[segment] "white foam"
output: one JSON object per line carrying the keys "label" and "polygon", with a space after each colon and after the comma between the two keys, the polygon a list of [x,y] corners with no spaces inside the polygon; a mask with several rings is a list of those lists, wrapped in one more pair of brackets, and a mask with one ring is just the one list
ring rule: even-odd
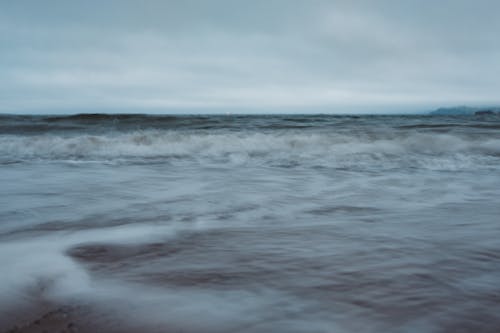
{"label": "white foam", "polygon": [[319,164],[351,163],[355,165],[367,159],[388,160],[404,162],[405,157],[426,158],[430,156],[442,158],[455,158],[456,154],[470,155],[474,157],[489,156],[498,156],[500,152],[500,139],[474,140],[456,135],[444,134],[414,133],[406,135],[397,135],[393,133],[379,133],[373,137],[350,135],[335,133],[275,132],[271,133],[255,132],[225,133],[202,133],[148,130],[128,133],[100,135],[82,135],[66,137],[55,135],[25,136],[0,136],[0,154],[4,160],[54,160],[77,161],[116,161],[131,159],[157,158],[164,159],[172,158],[214,163],[220,162],[236,164],[244,164],[249,162],[266,163],[276,163],[282,161],[293,161],[302,163],[313,160]]}
{"label": "white foam", "polygon": [[176,229],[171,227],[146,225],[131,225],[88,230],[75,233],[68,233],[56,232],[51,235],[27,239],[17,239],[13,241],[4,241],[1,245],[0,265],[3,269],[0,278],[0,293],[3,297],[0,301],[0,309],[6,310],[17,305],[21,306],[40,301],[59,301],[78,295],[94,295],[96,286],[92,282],[84,268],[66,255],[66,250],[76,245],[84,243],[102,243],[111,244],[115,243],[124,244],[143,242],[160,237],[164,238],[175,235]]}

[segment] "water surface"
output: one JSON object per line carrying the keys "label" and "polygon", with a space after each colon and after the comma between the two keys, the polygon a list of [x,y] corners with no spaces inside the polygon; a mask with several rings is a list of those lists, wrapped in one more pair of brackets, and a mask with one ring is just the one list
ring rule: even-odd
{"label": "water surface", "polygon": [[84,306],[81,315],[105,331],[264,332],[500,332],[500,117],[384,116],[192,116],[78,115],[74,116],[0,116],[0,268],[0,329],[10,329],[24,309],[35,306],[47,309],[70,304]]}

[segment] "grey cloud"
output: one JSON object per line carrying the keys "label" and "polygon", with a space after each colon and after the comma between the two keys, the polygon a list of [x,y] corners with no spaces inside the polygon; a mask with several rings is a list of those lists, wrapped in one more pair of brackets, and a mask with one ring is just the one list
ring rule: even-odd
{"label": "grey cloud", "polygon": [[447,104],[486,104],[499,103],[500,46],[495,35],[500,26],[493,16],[500,6],[492,1],[307,1],[109,1],[105,2],[33,1],[18,1],[1,4],[0,25],[0,112],[21,112],[83,110],[132,110],[148,112],[242,110],[297,110],[305,112],[318,109],[334,112],[367,112],[381,110],[415,110]]}

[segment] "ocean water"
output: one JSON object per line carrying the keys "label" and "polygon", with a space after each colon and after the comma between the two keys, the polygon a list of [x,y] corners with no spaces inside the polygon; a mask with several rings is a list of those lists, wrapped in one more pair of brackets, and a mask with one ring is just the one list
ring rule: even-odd
{"label": "ocean water", "polygon": [[98,331],[194,332],[500,332],[500,116],[287,116],[153,116],[129,115],[22,116],[0,116],[0,332],[33,313],[70,305]]}

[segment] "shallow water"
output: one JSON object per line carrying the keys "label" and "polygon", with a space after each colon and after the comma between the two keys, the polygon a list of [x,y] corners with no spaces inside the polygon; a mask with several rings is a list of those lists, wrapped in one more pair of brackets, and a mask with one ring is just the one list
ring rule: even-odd
{"label": "shallow water", "polygon": [[0,330],[9,328],[19,309],[40,301],[52,304],[85,304],[93,309],[89,317],[102,328],[160,331],[167,329],[192,332],[500,332],[500,117],[378,116],[191,116],[83,115],[70,117],[28,116],[0,116],[0,294]]}

